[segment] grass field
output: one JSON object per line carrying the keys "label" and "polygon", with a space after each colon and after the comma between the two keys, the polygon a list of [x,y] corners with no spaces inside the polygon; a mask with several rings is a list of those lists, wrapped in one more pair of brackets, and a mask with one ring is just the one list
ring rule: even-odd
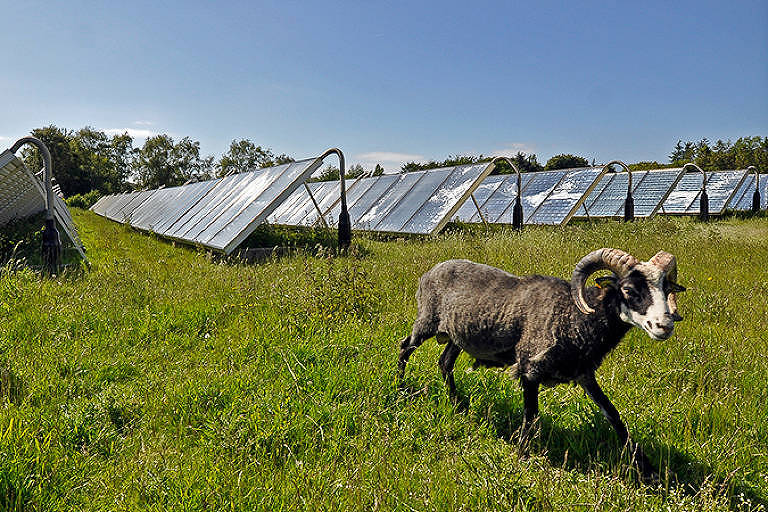
{"label": "grass field", "polygon": [[[767,218],[731,219],[704,225],[688,219],[660,219],[629,224],[602,223],[490,233],[458,231],[428,240],[383,240],[356,238],[351,257],[331,258],[321,248],[251,266],[222,262],[203,252],[144,235],[81,210],[73,210],[93,268],[44,280],[29,270],[5,268],[0,275],[0,510],[726,510],[768,509],[768,223]],[[470,359],[460,355],[455,377],[464,408],[457,408],[447,399],[437,365],[439,345],[429,340],[410,360],[403,389],[394,382],[398,340],[408,333],[414,316],[417,277],[440,260],[462,256],[522,274],[536,272],[569,278],[576,261],[599,246],[620,247],[645,260],[662,248],[679,257],[679,281],[689,289],[680,299],[684,320],[669,341],[654,341],[635,329],[602,365],[597,377],[634,436],[661,470],[662,486],[650,487],[637,482],[612,429],[578,387],[561,386],[541,392],[542,430],[528,457],[521,456],[514,441],[523,414],[520,387],[501,371],[468,371]]]}

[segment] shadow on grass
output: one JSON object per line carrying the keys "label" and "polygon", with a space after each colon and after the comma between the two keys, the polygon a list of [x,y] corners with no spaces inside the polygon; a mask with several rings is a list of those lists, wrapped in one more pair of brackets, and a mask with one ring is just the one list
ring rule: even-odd
{"label": "shadow on grass", "polygon": [[[623,449],[614,430],[596,409],[591,417],[574,428],[564,428],[547,414],[547,410],[542,410],[537,421],[538,433],[528,446],[520,448],[522,455],[541,454],[547,458],[552,466],[585,473],[599,466],[604,473],[617,471],[626,479],[636,484],[639,482],[637,472],[632,468],[629,456]],[[740,511],[741,496],[754,504],[768,508],[768,498],[747,483],[731,475],[717,476],[713,467],[681,451],[673,445],[657,442],[652,439],[643,439],[640,444],[660,474],[661,485],[655,492],[666,495],[673,490],[690,496],[711,493],[723,496],[728,500],[731,509]],[[482,403],[473,405],[469,394],[465,393],[459,384],[453,406],[456,412],[470,415],[476,422],[489,425],[499,438],[519,447],[519,430],[522,425],[523,413],[521,397],[493,397],[481,398]],[[399,392],[407,395],[408,399],[430,396],[438,391],[430,386],[418,386],[407,378],[398,385]]]}
{"label": "shadow on grass", "polygon": [[[589,421],[584,422],[572,429],[562,427],[542,410],[538,419],[538,433],[527,452],[544,454],[552,465],[582,472],[586,472],[597,465],[609,468],[622,467],[622,474],[637,483],[636,472],[631,468],[628,454],[624,453],[614,430],[597,410]],[[662,485],[658,492],[665,494],[674,489],[693,496],[713,489],[727,498],[732,509],[737,509],[740,495],[757,505],[768,507],[768,499],[747,483],[732,476],[718,477],[711,466],[684,453],[673,445],[656,442],[651,439],[643,439],[640,444],[654,465],[659,469]],[[490,398],[484,409],[490,413],[486,415],[475,414],[476,421],[489,423],[500,438],[510,443],[517,444],[519,432],[523,419],[522,405],[505,398],[498,399]],[[470,398],[459,391],[457,411],[464,412],[469,409]]]}

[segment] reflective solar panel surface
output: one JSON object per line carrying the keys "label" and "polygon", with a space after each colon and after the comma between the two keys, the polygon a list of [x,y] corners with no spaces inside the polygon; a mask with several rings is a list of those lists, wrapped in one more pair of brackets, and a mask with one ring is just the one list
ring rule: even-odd
{"label": "reflective solar panel surface", "polygon": [[[12,220],[24,218],[45,211],[46,197],[45,185],[9,150],[0,153],[0,225],[6,224]],[[51,207],[53,216],[65,238],[69,240],[84,260],[85,258],[84,249],[68,208],[62,199],[54,194]]]}
{"label": "reflective solar panel surface", "polygon": [[[493,193],[507,177],[506,175],[495,175],[486,177],[472,194],[481,210],[483,206]],[[454,216],[456,220],[463,222],[479,223],[483,221],[479,216],[477,208],[471,198],[464,202]]]}
{"label": "reflective solar panel surface", "polygon": [[[399,174],[383,175],[359,179],[347,185],[347,204],[353,229],[396,233],[429,234],[439,231],[456,213],[461,204],[468,199],[469,194],[492,169],[490,163],[484,163]],[[276,212],[273,222],[291,225],[308,225],[316,222],[319,216],[306,191],[303,196],[297,194]],[[310,184],[315,198],[329,225],[336,225],[340,211],[339,196],[339,181]],[[289,211],[304,208],[310,213],[301,220],[289,217]]]}
{"label": "reflective solar panel surface", "polygon": [[561,181],[532,213],[527,216],[526,223],[531,224],[548,224],[559,225],[568,221],[575,212],[588,189],[595,181],[601,172],[601,168],[588,168],[568,171]]}
{"label": "reflective solar panel surface", "polygon": [[[504,212],[508,210],[514,203],[517,197],[517,174],[502,175],[504,179],[499,184],[484,203],[481,203],[481,210],[487,222],[492,223],[511,223],[511,217],[507,220],[502,219]],[[523,173],[521,179],[521,186],[524,197],[526,188],[533,178],[533,173]],[[473,218],[478,219],[472,222],[481,222],[479,215]]]}
{"label": "reflective solar panel surface", "polygon": [[[727,207],[727,209],[742,211],[746,211],[751,210],[752,206],[753,196],[755,189],[755,178],[754,174],[750,173],[746,177]],[[760,209],[765,210],[768,206],[768,175],[762,174],[759,181],[760,203]]]}
{"label": "reflective solar panel surface", "polygon": [[120,194],[101,200],[93,206],[92,210],[111,219],[133,224],[140,229],[151,230],[161,235],[217,249],[229,254],[233,250],[310,176],[322,164],[320,159],[308,159],[301,161],[172,188]]}
{"label": "reflective solar panel surface", "polygon": [[406,223],[416,214],[426,201],[448,177],[451,173],[453,169],[439,169],[422,173],[416,178],[415,182],[397,202],[389,210],[387,214],[382,216],[380,220],[372,230],[390,232],[399,232]]}
{"label": "reflective solar panel surface", "polygon": [[[632,195],[634,202],[634,214],[636,218],[648,218],[653,217],[676,184],[681,175],[681,167],[661,170],[637,171],[632,173],[633,188]],[[586,199],[583,206],[579,207],[576,215],[580,217],[623,217],[628,181],[627,172],[608,172],[600,181]]]}
{"label": "reflective solar panel surface", "polygon": [[[529,223],[531,216],[565,177],[568,172],[567,170],[556,170],[554,171],[544,171],[532,173],[527,173],[531,177],[523,187],[522,201],[524,223]],[[514,202],[509,204],[499,217],[495,222],[500,223],[512,223],[512,219]]]}
{"label": "reflective solar panel surface", "polygon": [[353,229],[364,230],[375,230],[375,228],[410,190],[415,185],[424,177],[425,172],[418,172],[406,173],[397,175],[397,179],[380,197],[375,200],[367,210],[358,217],[352,217],[352,225]]}
{"label": "reflective solar panel surface", "polygon": [[[646,172],[633,188],[634,212],[635,217],[651,217],[655,215],[663,202],[676,184],[681,175],[682,169],[678,168],[664,170],[654,170]],[[621,213],[623,216],[623,207]]]}
{"label": "reflective solar panel surface", "polygon": [[398,232],[426,234],[437,233],[452,218],[461,206],[469,200],[469,196],[472,192],[493,169],[487,164],[457,166],[446,178],[428,197],[416,213],[400,228]]}
{"label": "reflective solar panel surface", "polygon": [[0,156],[0,226],[18,218],[25,218],[45,210],[45,203],[34,183],[35,179],[18,158],[9,151],[4,151]]}
{"label": "reflective solar panel surface", "polygon": [[[660,213],[693,215],[699,213],[700,193],[702,182],[702,175],[697,172],[689,172],[684,175],[676,188],[672,191],[663,205]],[[717,215],[721,214],[742,183],[746,176],[746,170],[738,171],[722,171],[708,172],[706,188],[709,199],[709,208],[710,214]]]}
{"label": "reflective solar panel surface", "polygon": [[[587,209],[589,217],[611,217],[623,215],[623,209],[628,187],[628,175],[624,172],[608,173],[600,180],[606,184],[595,188],[585,201],[584,205]],[[633,179],[637,179],[639,173],[633,173]]]}

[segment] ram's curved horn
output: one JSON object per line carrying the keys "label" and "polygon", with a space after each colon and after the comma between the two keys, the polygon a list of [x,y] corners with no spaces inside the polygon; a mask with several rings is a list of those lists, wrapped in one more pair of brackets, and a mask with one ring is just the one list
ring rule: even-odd
{"label": "ram's curved horn", "polygon": [[667,300],[670,313],[676,321],[681,321],[683,318],[678,311],[676,292],[685,290],[685,288],[678,285],[676,281],[677,279],[677,264],[675,256],[664,251],[660,251],[649,260],[650,263],[656,266],[666,273],[666,279],[669,285],[670,292],[668,293]]}
{"label": "ram's curved horn", "polygon": [[619,249],[603,248],[594,251],[583,257],[577,264],[574,270],[571,281],[571,295],[576,305],[583,313],[588,314],[594,313],[594,309],[587,304],[584,295],[584,289],[587,279],[594,273],[599,270],[606,269],[610,270],[620,277],[625,276],[639,261],[631,255]]}

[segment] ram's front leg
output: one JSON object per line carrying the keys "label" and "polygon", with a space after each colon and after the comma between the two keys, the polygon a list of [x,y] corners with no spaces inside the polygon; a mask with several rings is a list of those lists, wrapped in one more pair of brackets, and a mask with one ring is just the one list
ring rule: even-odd
{"label": "ram's front leg", "polygon": [[579,382],[588,395],[599,407],[602,413],[616,431],[623,446],[627,446],[631,451],[634,463],[641,474],[642,478],[647,481],[654,481],[659,479],[655,469],[638,444],[632,441],[624,424],[620,418],[619,413],[599,386],[594,375],[590,374],[582,377]]}
{"label": "ram's front leg", "polygon": [[539,413],[538,402],[539,382],[531,381],[523,377],[521,381],[523,392],[524,409],[523,414],[523,424],[521,428],[520,439],[520,445],[523,451],[527,451],[533,429]]}

